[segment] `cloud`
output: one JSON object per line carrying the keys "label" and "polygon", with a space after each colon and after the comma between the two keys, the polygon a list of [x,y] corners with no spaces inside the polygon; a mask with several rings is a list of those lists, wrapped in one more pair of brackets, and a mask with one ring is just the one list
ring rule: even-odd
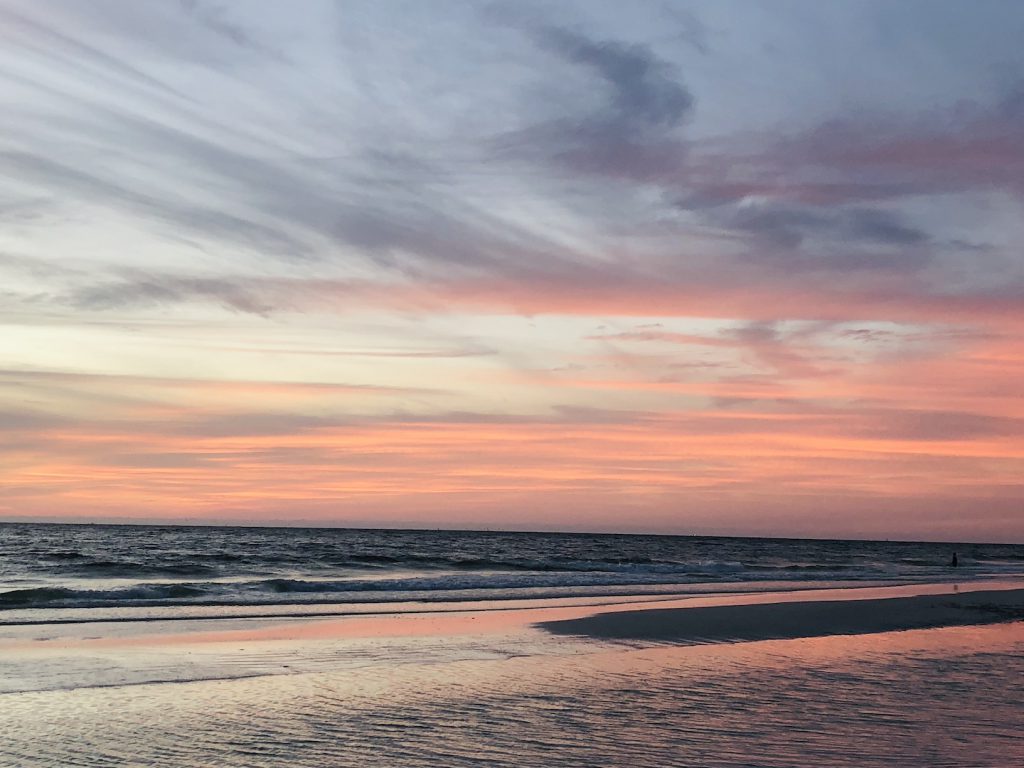
{"label": "cloud", "polygon": [[[1000,188],[1018,195],[1024,193],[1021,170],[1024,166],[1024,111],[1020,107],[1024,86],[1017,83],[992,102],[963,101],[921,114],[866,113],[835,117],[798,134],[776,140],[744,158],[743,168],[755,170],[746,183],[758,188],[763,194],[791,200],[794,196],[824,204],[840,202],[881,202],[907,196],[949,193]],[[722,188],[721,197],[735,200],[748,194],[743,184],[734,182],[734,189]]]}
{"label": "cloud", "polygon": [[191,203],[171,193],[152,194],[137,182],[129,186],[30,152],[0,152],[0,167],[7,173],[49,193],[64,197],[73,196],[76,202],[105,205],[137,217],[150,219],[178,230],[251,249],[272,253],[278,257],[291,258],[309,253],[308,247],[279,227],[242,216]]}
{"label": "cloud", "polygon": [[[414,516],[430,498],[435,505],[480,511],[479,503],[506,514],[530,497],[548,514],[582,505],[589,515],[577,522],[594,524],[593,509],[611,515],[625,507],[669,525],[682,500],[750,524],[764,513],[763,499],[814,500],[817,509],[828,493],[856,500],[851,509],[879,500],[904,511],[922,498],[968,501],[991,488],[998,499],[1021,499],[1012,461],[997,468],[987,454],[1005,444],[998,433],[1019,434],[1020,424],[986,425],[968,413],[945,414],[965,426],[953,441],[920,434],[913,424],[871,436],[877,422],[943,418],[940,412],[825,410],[782,414],[712,412],[622,419],[600,413],[547,419],[476,418],[469,414],[423,420],[388,418],[332,424],[250,413],[250,419],[188,419],[178,429],[163,423],[71,423],[54,429],[44,442],[31,438],[21,444],[18,462],[6,474],[5,502],[38,514],[58,500],[67,514],[87,514],[101,505],[109,514],[141,506],[159,514],[243,512],[261,519],[273,509],[280,518],[314,507],[336,522],[339,504],[370,504],[385,520],[397,510]],[[758,499],[756,513],[742,502],[747,493]]]}
{"label": "cloud", "polygon": [[772,244],[788,248],[797,248],[807,239],[833,239],[848,245],[864,243],[901,247],[925,243],[928,239],[927,233],[903,223],[896,214],[886,210],[861,208],[839,209],[824,209],[820,207],[752,203],[738,206],[730,212],[732,226],[755,235]]}
{"label": "cloud", "polygon": [[843,171],[847,174],[859,173],[882,180],[887,178],[904,181],[920,192],[947,192],[975,188],[982,185],[1002,186],[1018,193],[1024,190],[1019,172],[1024,165],[1024,120],[1014,107],[1019,89],[990,106],[955,107],[944,114],[922,116],[915,120],[845,120],[826,123],[789,147],[791,154],[811,164]]}
{"label": "cloud", "polygon": [[17,254],[0,252],[0,269],[9,273],[38,279],[43,281],[64,280],[71,276],[80,276],[84,274],[83,270],[64,264],[57,264],[45,259]]}
{"label": "cloud", "polygon": [[877,420],[866,423],[861,429],[864,434],[887,439],[947,442],[970,441],[987,438],[1010,437],[1018,438],[1024,435],[1024,419],[1006,416],[1002,417],[976,413],[927,410],[902,410],[893,409],[877,412]]}
{"label": "cloud", "polygon": [[64,66],[85,67],[90,74],[97,73],[143,91],[157,92],[176,97],[184,97],[183,93],[116,56],[100,48],[65,34],[55,27],[38,21],[7,8],[0,8],[0,17],[4,25],[17,30],[21,44],[26,45],[35,53],[51,57]]}
{"label": "cloud", "polygon": [[564,116],[549,118],[503,137],[497,145],[505,151],[541,162],[554,162],[575,173],[638,181],[643,181],[680,168],[687,148],[677,131],[691,115],[694,107],[694,97],[682,83],[673,67],[644,44],[592,39],[577,31],[553,26],[531,28],[530,33],[539,46],[557,59],[583,70],[603,86],[604,98],[602,103],[580,106]]}
{"label": "cloud", "polygon": [[157,387],[202,389],[241,393],[252,392],[311,393],[349,393],[374,392],[398,394],[425,393],[437,393],[435,389],[369,384],[358,384],[339,382],[317,382],[266,380],[222,379],[185,377],[166,377],[110,373],[98,373],[51,370],[0,368],[0,382],[49,381],[84,384],[98,384],[115,381],[128,385],[145,385]]}
{"label": "cloud", "polygon": [[871,269],[848,270],[840,281],[793,273],[788,280],[771,264],[756,264],[740,282],[731,273],[659,275],[613,268],[516,275],[454,275],[448,279],[345,280],[235,276],[218,279],[201,279],[157,273],[127,274],[116,279],[82,284],[59,295],[35,299],[36,304],[96,310],[139,309],[197,303],[220,305],[233,312],[267,315],[277,312],[351,314],[363,311],[393,311],[423,315],[475,314],[482,315],[702,318],[745,319],[751,322],[792,319],[835,322],[872,321],[1017,326],[1024,322],[1024,285],[1008,284],[991,288],[951,290],[926,284],[918,275]]}
{"label": "cloud", "polygon": [[[465,173],[451,166],[453,149],[444,145],[436,162],[425,157],[415,135],[406,136],[389,149],[360,136],[357,125],[346,136],[334,136],[311,118],[309,107],[273,81],[260,80],[261,98],[290,104],[296,116],[283,127],[306,138],[302,141],[241,121],[229,121],[203,91],[186,97],[173,90],[160,94],[128,86],[115,64],[131,53],[125,41],[117,41],[104,56],[99,90],[92,82],[78,82],[73,63],[88,53],[73,38],[31,21],[32,34],[53,45],[39,47],[42,64],[15,78],[34,94],[45,94],[43,112],[11,134],[16,140],[1,150],[0,163],[9,181],[67,210],[102,207],[167,242],[202,252],[227,248],[279,261],[313,260],[339,262],[351,269],[381,268],[412,273],[444,269],[533,269],[573,258],[536,228],[525,226],[456,189]],[[108,12],[89,24],[142,26],[139,10],[124,15]],[[202,25],[224,21],[206,5],[186,4]],[[229,66],[209,64],[241,89],[254,87]],[[181,64],[188,64],[187,51],[177,51]]]}
{"label": "cloud", "polygon": [[538,29],[537,38],[547,49],[569,61],[592,70],[609,86],[611,97],[608,112],[598,121],[608,124],[616,124],[639,133],[648,128],[672,128],[677,126],[690,114],[694,101],[688,90],[677,81],[671,67],[653,54],[649,47],[639,44],[626,45],[616,41],[595,41],[577,32],[555,27]]}
{"label": "cloud", "polygon": [[66,425],[66,420],[59,416],[23,410],[16,411],[0,410],[0,433],[14,432],[23,433]]}
{"label": "cloud", "polygon": [[849,236],[887,245],[904,246],[920,244],[928,241],[928,235],[920,229],[908,225],[900,220],[894,213],[876,209],[855,209],[845,213],[845,219],[842,223],[843,228]]}
{"label": "cloud", "polygon": [[[755,399],[760,400],[776,398],[791,402],[793,398],[786,389],[794,383],[838,378],[841,370],[834,355],[829,353],[823,325],[819,323],[803,323],[793,327],[783,327],[771,321],[756,321],[724,328],[714,335],[685,334],[661,330],[640,330],[588,337],[594,339],[649,347],[653,344],[661,349],[661,355],[647,358],[656,365],[649,366],[657,380],[649,383],[656,387],[662,384],[711,397],[719,406],[728,407]],[[705,371],[720,367],[713,380],[691,384],[688,375],[678,378],[678,372],[688,368]],[[701,354],[700,361],[686,360],[681,366],[676,359],[681,355]],[[673,370],[677,375],[664,377],[665,370]],[[678,351],[665,352],[666,347],[679,347]],[[740,372],[730,374],[723,369]]]}
{"label": "cloud", "polygon": [[275,308],[243,287],[226,279],[213,279],[161,276],[134,276],[118,282],[89,285],[74,290],[68,300],[72,307],[79,310],[100,311],[143,308],[157,306],[170,306],[198,301],[208,301],[233,311],[266,316]]}
{"label": "cloud", "polygon": [[933,263],[940,246],[931,242],[930,236],[924,230],[909,224],[897,213],[885,209],[807,205],[756,197],[733,204],[702,208],[699,212],[700,218],[717,227],[728,237],[743,242],[746,250],[740,259],[765,265],[775,272],[787,274],[796,281],[802,275],[818,272],[855,273],[870,270],[910,273],[919,271]]}
{"label": "cloud", "polygon": [[178,0],[179,4],[184,11],[215,34],[241,48],[246,49],[256,54],[280,59],[281,55],[277,49],[267,45],[249,30],[229,17],[228,11],[223,6],[211,3],[206,0]]}
{"label": "cloud", "polygon": [[[639,330],[590,335],[585,338],[589,340],[621,342],[650,342],[686,346],[733,347],[737,344],[733,339],[675,332],[653,329],[639,329]],[[660,328],[662,324],[655,324]]]}
{"label": "cloud", "polygon": [[834,117],[786,136],[769,132],[692,143],[685,174],[665,187],[689,222],[717,228],[725,242],[744,241],[744,260],[769,265],[798,281],[800,274],[821,271],[852,273],[873,270],[892,272],[928,272],[937,283],[957,284],[956,275],[975,269],[980,253],[987,253],[994,268],[1003,271],[1002,286],[1024,284],[1019,260],[987,243],[941,232],[978,229],[973,211],[992,204],[996,194],[1008,195],[1017,209],[1024,200],[1024,122],[1019,105],[1023,89],[1017,84],[992,101],[965,100],[921,113],[865,112]]}

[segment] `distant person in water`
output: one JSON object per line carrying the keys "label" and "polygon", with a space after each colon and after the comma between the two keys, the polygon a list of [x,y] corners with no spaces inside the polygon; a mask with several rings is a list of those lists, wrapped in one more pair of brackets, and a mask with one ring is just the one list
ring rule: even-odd
{"label": "distant person in water", "polygon": [[958,555],[954,550],[950,563],[950,567],[956,568],[959,566]]}

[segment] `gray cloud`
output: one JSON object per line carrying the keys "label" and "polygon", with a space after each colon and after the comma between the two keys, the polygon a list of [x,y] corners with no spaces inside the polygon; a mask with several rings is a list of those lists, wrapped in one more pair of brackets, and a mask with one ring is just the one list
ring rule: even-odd
{"label": "gray cloud", "polygon": [[934,258],[934,249],[929,249],[930,239],[926,232],[905,222],[898,214],[885,209],[817,206],[758,202],[731,206],[705,211],[703,215],[729,232],[742,234],[750,238],[749,260],[807,272],[824,270],[847,272],[870,270],[913,272],[930,264]]}
{"label": "gray cloud", "polygon": [[1024,111],[1021,107],[1023,87],[1018,83],[1004,91],[1001,97],[989,103],[972,101],[956,103],[930,114],[871,115],[843,116],[825,122],[804,133],[776,143],[763,158],[778,169],[787,166],[809,173],[844,178],[851,194],[882,200],[909,194],[937,194],[987,188],[1004,188],[1016,194],[1024,193]]}
{"label": "gray cloud", "polygon": [[0,410],[0,434],[7,432],[15,432],[41,430],[66,425],[66,420],[53,415],[29,411],[22,409],[17,411]]}
{"label": "gray cloud", "polygon": [[641,131],[647,128],[671,128],[680,124],[692,110],[694,101],[688,90],[675,79],[675,74],[669,65],[655,56],[648,46],[637,44],[628,45],[615,41],[595,41],[571,30],[548,27],[538,31],[538,40],[559,57],[593,70],[610,88],[610,102],[608,112],[602,116],[601,121],[621,125],[623,130]]}
{"label": "gray cloud", "polygon": [[33,153],[9,151],[0,153],[0,169],[56,194],[71,195],[83,202],[99,203],[188,232],[221,241],[228,241],[246,248],[272,252],[281,257],[292,257],[308,253],[308,247],[281,228],[250,218],[193,204],[169,194],[155,195],[136,187],[131,187]]}
{"label": "gray cloud", "polygon": [[[386,151],[366,141],[346,142],[349,151],[337,157],[318,158],[293,147],[289,137],[268,138],[267,134],[217,119],[217,109],[198,108],[191,100],[158,99],[132,90],[136,103],[97,99],[92,91],[71,89],[64,82],[52,86],[22,77],[25,86],[42,88],[60,102],[59,114],[35,126],[34,149],[9,148],[0,159],[9,178],[28,184],[60,203],[102,205],[153,226],[162,237],[202,248],[230,245],[276,259],[324,259],[371,264],[416,275],[437,269],[544,270],[576,258],[535,230],[496,214],[455,188],[464,181],[459,170],[404,149]],[[45,50],[53,65],[63,69],[86,52],[76,40],[31,21],[33,32],[50,44]],[[117,59],[105,53],[105,94],[125,90],[120,71],[110,74]],[[85,136],[103,144],[104,153],[81,153],[67,138]],[[222,18],[205,5],[185,3],[204,25]],[[295,103],[290,93],[269,94],[298,107],[299,130],[308,131],[314,126],[301,124],[309,105]],[[140,24],[135,9],[120,24]]]}
{"label": "gray cloud", "polygon": [[73,308],[81,310],[112,310],[143,307],[172,305],[199,300],[214,303],[234,311],[262,315],[269,314],[274,308],[240,285],[225,279],[210,279],[163,276],[136,276],[117,282],[85,286],[72,291],[68,301]]}
{"label": "gray cloud", "polygon": [[876,209],[854,209],[846,213],[842,226],[850,237],[884,244],[901,246],[921,244],[929,239],[927,233],[920,229],[908,225],[900,220],[896,214],[888,211]]}
{"label": "gray cloud", "polygon": [[785,205],[754,205],[735,208],[731,213],[733,227],[750,232],[777,244],[789,247],[797,247],[808,238],[834,238],[846,243],[864,242],[883,245],[902,246],[921,244],[928,240],[927,234],[921,230],[907,225],[894,213],[879,209],[824,209],[820,207]]}
{"label": "gray cloud", "polygon": [[[113,135],[138,158],[159,158],[160,170],[148,168],[126,181],[108,178],[103,173],[70,166],[41,155],[18,152],[0,153],[0,161],[13,173],[55,194],[97,203],[172,227],[176,236],[187,234],[202,241],[235,245],[275,259],[324,259],[341,244],[350,250],[344,255],[348,261],[366,260],[378,266],[418,275],[438,269],[485,269],[490,272],[539,272],[566,268],[578,258],[563,246],[555,246],[544,234],[494,214],[480,204],[456,193],[439,168],[405,153],[364,151],[350,157],[313,161],[303,156],[267,148],[262,155],[233,148],[230,134],[213,139],[148,118],[95,105],[87,105],[94,122],[88,128]],[[216,201],[201,205],[183,199],[189,188],[197,184],[224,191]]]}
{"label": "gray cloud", "polygon": [[21,42],[31,48],[55,59],[63,66],[74,68],[85,67],[96,72],[147,91],[154,91],[177,97],[184,97],[183,93],[169,86],[163,81],[148,74],[102,49],[82,42],[58,30],[9,9],[0,8],[0,17],[9,25],[21,33]]}
{"label": "gray cloud", "polygon": [[275,58],[282,58],[280,53],[277,49],[267,45],[249,30],[240,24],[231,19],[224,7],[201,0],[177,0],[183,10],[201,24],[205,26],[215,34],[241,48],[246,49],[256,54],[268,56]]}
{"label": "gray cloud", "polygon": [[73,276],[80,276],[84,274],[83,270],[62,264],[56,264],[50,261],[40,258],[8,253],[0,252],[0,270],[8,272],[27,276],[41,280],[62,281]]}
{"label": "gray cloud", "polygon": [[687,146],[676,131],[690,116],[694,107],[694,97],[679,79],[672,66],[660,58],[646,45],[592,39],[577,31],[549,26],[541,26],[530,31],[538,45],[556,58],[589,72],[604,89],[604,104],[579,107],[575,114],[543,120],[534,125],[503,137],[499,145],[504,150],[540,161],[553,161],[576,173],[636,180],[646,180],[681,168]]}
{"label": "gray cloud", "polygon": [[1020,436],[1024,434],[1024,419],[956,411],[908,410],[887,409],[866,412],[875,419],[865,421],[858,431],[863,434],[884,439],[936,441],[950,441],[973,440],[984,438]]}

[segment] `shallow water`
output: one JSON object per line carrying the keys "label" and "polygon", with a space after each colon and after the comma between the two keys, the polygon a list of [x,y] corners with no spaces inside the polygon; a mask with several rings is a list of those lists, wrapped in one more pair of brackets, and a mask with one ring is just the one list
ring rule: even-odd
{"label": "shallow water", "polygon": [[0,764],[25,766],[108,765],[187,766],[505,766],[594,765],[735,767],[892,766],[1003,768],[1024,763],[1024,739],[1018,731],[1024,702],[1019,684],[1024,677],[1024,622],[1004,625],[713,646],[637,648],[597,643],[561,645],[552,653],[515,654],[538,639],[528,631],[512,644],[508,634],[478,636],[474,641],[481,656],[471,660],[447,653],[443,638],[387,640],[376,658],[360,666],[309,668],[315,647],[304,639],[262,648],[298,665],[301,671],[252,678],[19,693],[0,696]]}

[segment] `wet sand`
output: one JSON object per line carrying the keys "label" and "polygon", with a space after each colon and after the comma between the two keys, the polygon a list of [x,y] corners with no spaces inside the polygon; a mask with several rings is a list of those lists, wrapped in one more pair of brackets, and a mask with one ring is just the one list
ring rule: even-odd
{"label": "wet sand", "polygon": [[[511,634],[330,640],[349,620],[327,623],[324,636],[284,640],[205,637],[191,645],[163,644],[167,636],[150,636],[151,647],[79,648],[36,660],[35,670],[60,686],[40,691],[28,667],[21,670],[27,690],[0,695],[0,766],[79,766],[144,765],[158,768],[208,764],[233,768],[361,768],[368,765],[425,768],[442,765],[454,768],[597,765],[655,768],[670,765],[716,768],[892,768],[1002,768],[1024,764],[1024,742],[1018,729],[1024,701],[1017,682],[1024,673],[1024,622],[868,635],[819,637],[779,641],[648,647],[576,639],[527,628]],[[0,653],[1,667],[19,654]],[[409,630],[393,624],[388,633]]]}
{"label": "wet sand", "polygon": [[607,640],[645,640],[688,644],[802,638],[835,635],[853,635],[952,626],[979,625],[1024,619],[1024,589],[1017,589],[857,600],[834,600],[665,608],[604,612],[581,618],[539,622],[536,626],[555,634],[578,636]]}

